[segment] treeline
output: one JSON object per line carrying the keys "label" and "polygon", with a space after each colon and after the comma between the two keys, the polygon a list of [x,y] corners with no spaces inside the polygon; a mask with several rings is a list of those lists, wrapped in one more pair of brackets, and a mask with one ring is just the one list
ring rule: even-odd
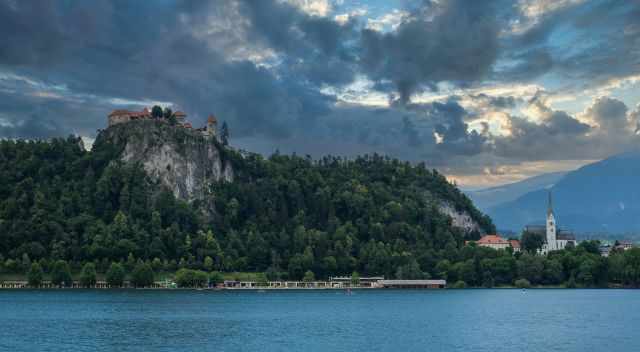
{"label": "treeline", "polygon": [[[349,160],[329,156],[315,162],[308,157],[273,155],[269,159],[253,154],[242,155],[228,148],[223,148],[223,157],[233,160],[236,182],[213,185],[213,211],[205,201],[188,204],[179,200],[148,177],[140,165],[117,162],[118,150],[115,146],[97,145],[91,153],[82,150],[76,137],[47,141],[1,141],[0,146],[0,269],[6,273],[26,273],[36,261],[47,274],[58,260],[66,261],[73,273],[79,273],[87,263],[93,263],[98,274],[105,274],[114,262],[130,267],[143,263],[153,267],[154,271],[175,271],[181,268],[210,271],[247,271],[266,272],[269,279],[299,279],[312,276],[319,279],[334,275],[350,275],[355,271],[365,275],[382,275],[399,278],[434,277],[438,275],[436,264],[446,257],[446,253],[461,248],[465,240],[478,238],[480,233],[494,231],[490,218],[482,215],[462,193],[441,175],[425,167],[375,155]],[[451,219],[438,210],[444,201],[457,210],[466,212],[481,225],[477,231],[466,233],[451,226]]]}

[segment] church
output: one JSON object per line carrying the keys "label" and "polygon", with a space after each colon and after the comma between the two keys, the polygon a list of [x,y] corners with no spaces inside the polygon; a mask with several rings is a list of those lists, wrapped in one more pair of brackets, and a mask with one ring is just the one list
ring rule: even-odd
{"label": "church", "polygon": [[545,241],[540,251],[541,254],[546,254],[551,251],[564,249],[570,244],[574,246],[576,245],[576,240],[574,234],[570,231],[558,229],[553,209],[552,198],[551,192],[549,192],[546,222],[545,226],[531,225],[526,226],[524,230],[525,232],[536,233],[543,235]]}

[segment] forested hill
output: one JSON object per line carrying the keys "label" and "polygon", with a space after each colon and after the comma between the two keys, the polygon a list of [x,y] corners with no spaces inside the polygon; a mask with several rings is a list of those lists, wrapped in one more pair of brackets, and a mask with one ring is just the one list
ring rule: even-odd
{"label": "forested hill", "polygon": [[[380,156],[366,156],[352,160],[330,157],[315,161],[297,156],[272,155],[269,159],[250,153],[241,154],[214,141],[197,142],[214,144],[221,160],[234,170],[233,182],[222,176],[212,183],[204,199],[197,198],[188,202],[176,197],[175,192],[145,171],[144,160],[124,162],[122,146],[99,142],[91,152],[84,151],[75,137],[46,141],[0,141],[0,271],[23,271],[35,260],[46,268],[55,260],[64,259],[77,269],[87,262],[95,262],[99,272],[106,270],[111,263],[121,261],[130,269],[137,261],[150,261],[156,270],[172,271],[180,267],[228,271],[266,271],[271,278],[300,278],[310,270],[317,278],[357,272],[403,278],[437,276],[435,268],[437,262],[457,251],[465,240],[493,230],[491,220],[480,213],[462,193],[437,172]],[[440,210],[444,203],[479,224],[479,231],[469,233],[451,225],[451,219]],[[186,146],[182,141],[177,141],[178,150]]]}

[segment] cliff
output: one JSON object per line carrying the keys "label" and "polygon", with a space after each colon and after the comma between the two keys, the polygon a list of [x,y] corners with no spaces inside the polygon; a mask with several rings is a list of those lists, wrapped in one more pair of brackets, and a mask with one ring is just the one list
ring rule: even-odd
{"label": "cliff", "polygon": [[211,137],[203,136],[200,132],[182,127],[172,126],[165,122],[152,120],[138,120],[116,125],[103,130],[98,134],[93,150],[97,151],[110,149],[114,153],[115,157],[125,162],[140,163],[148,175],[172,191],[177,198],[188,201],[205,198],[210,192],[210,184],[222,180],[231,182],[234,178],[234,170],[230,161],[224,159],[224,147]]}
{"label": "cliff", "polygon": [[452,226],[461,229],[463,232],[468,233],[474,232],[483,233],[484,231],[479,223],[473,218],[469,212],[462,210],[456,210],[450,203],[446,202],[442,202],[440,206],[439,205],[439,210],[441,213],[450,217],[452,221]]}

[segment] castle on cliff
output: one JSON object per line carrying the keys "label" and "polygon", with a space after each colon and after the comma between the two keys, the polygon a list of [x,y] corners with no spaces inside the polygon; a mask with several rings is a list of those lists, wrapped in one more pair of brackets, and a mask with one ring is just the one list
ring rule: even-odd
{"label": "castle on cliff", "polygon": [[[122,110],[122,109],[112,111],[108,116],[108,126],[110,127],[119,124],[121,124],[136,120],[148,120],[169,121],[169,119],[163,117],[159,118],[154,118],[148,108],[145,108],[141,111]],[[171,118],[175,118],[175,124],[180,127],[196,131],[207,137],[217,137],[217,119],[213,114],[209,115],[206,125],[200,128],[196,128],[194,129],[191,123],[186,121],[187,114],[181,111],[172,112]]]}

